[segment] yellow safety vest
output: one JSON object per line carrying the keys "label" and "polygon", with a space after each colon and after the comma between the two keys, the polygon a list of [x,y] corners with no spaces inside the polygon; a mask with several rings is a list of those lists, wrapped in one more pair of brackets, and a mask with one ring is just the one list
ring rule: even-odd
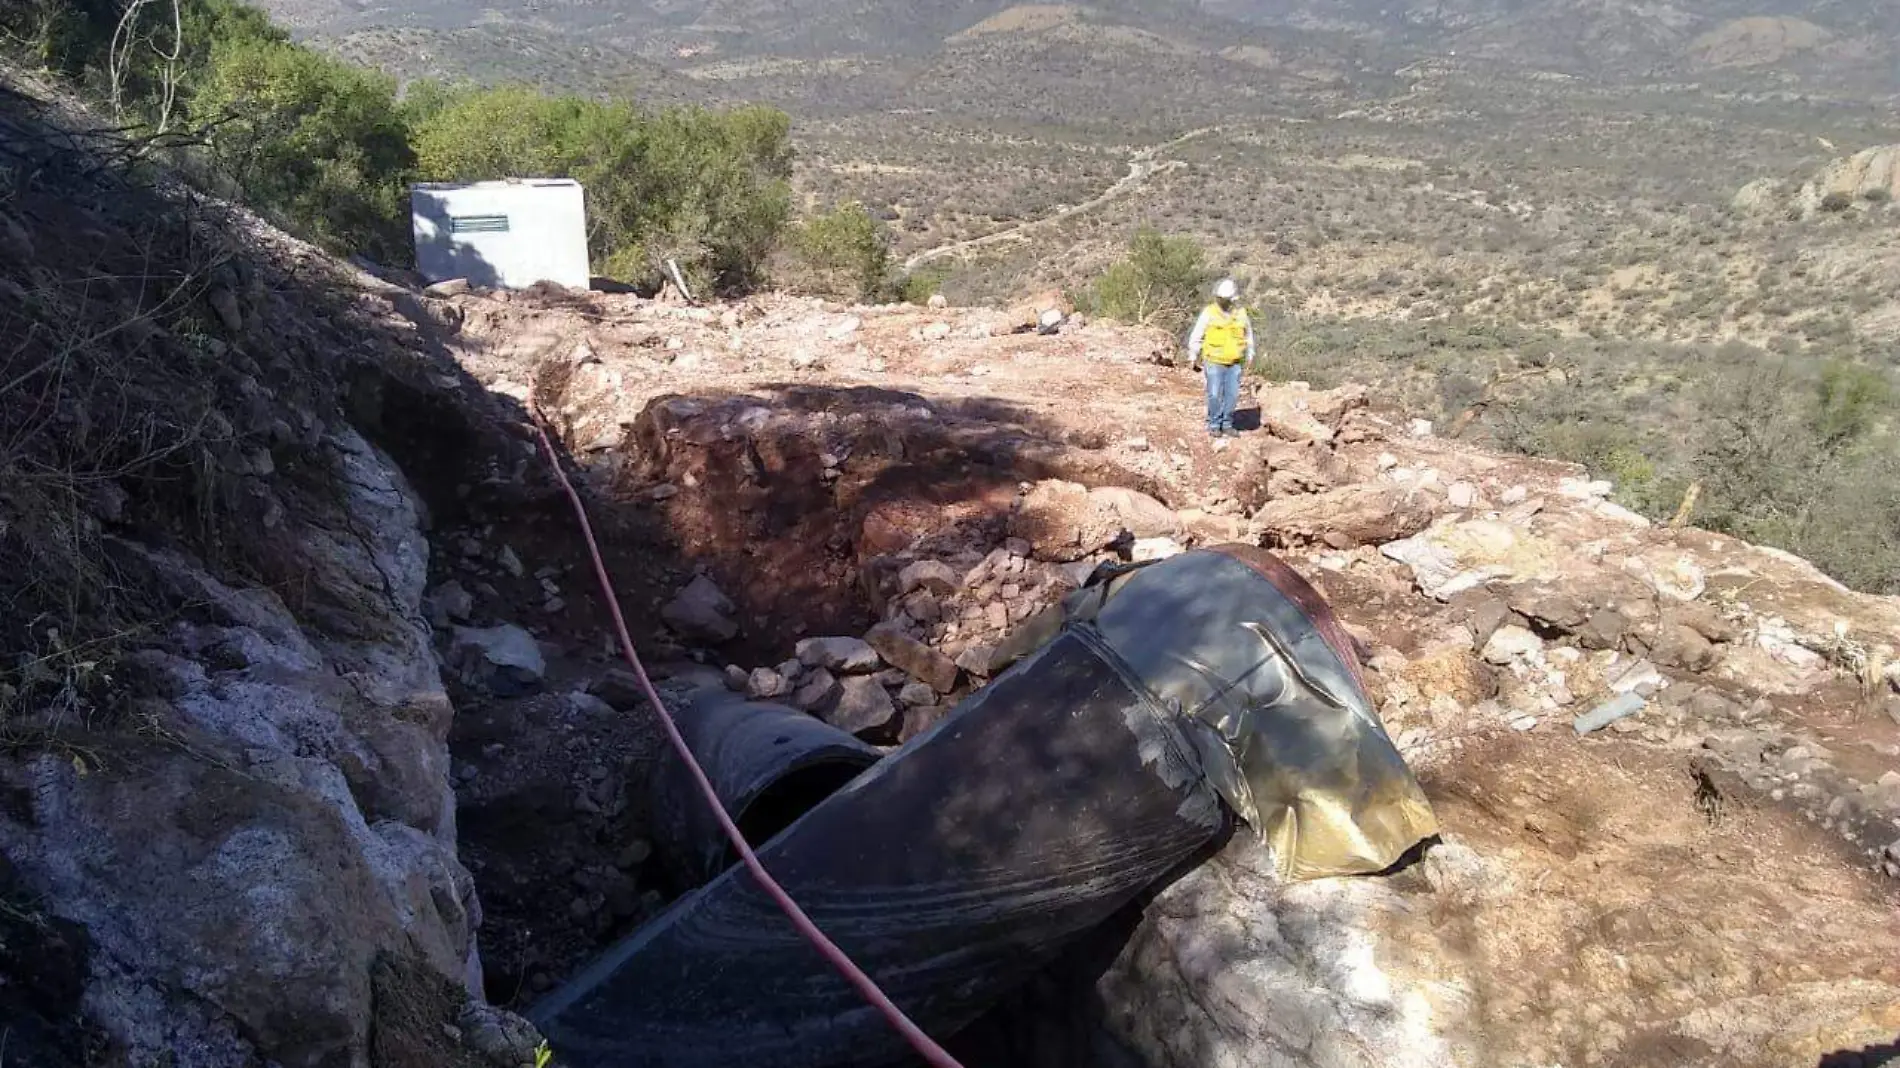
{"label": "yellow safety vest", "polygon": [[1203,332],[1200,356],[1206,362],[1219,365],[1231,365],[1241,362],[1246,356],[1247,337],[1250,323],[1246,308],[1237,308],[1230,314],[1223,311],[1218,304],[1211,304],[1206,308],[1207,322]]}

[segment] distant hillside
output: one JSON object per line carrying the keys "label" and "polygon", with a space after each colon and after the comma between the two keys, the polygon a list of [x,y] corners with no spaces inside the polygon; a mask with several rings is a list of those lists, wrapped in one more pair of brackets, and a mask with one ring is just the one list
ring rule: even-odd
{"label": "distant hillside", "polygon": [[1087,4],[1012,4],[1005,0],[494,0],[476,7],[453,0],[263,0],[277,18],[304,36],[349,43],[360,54],[389,57],[384,65],[417,66],[406,50],[392,53],[385,35],[398,28],[446,33],[431,49],[438,67],[467,67],[482,81],[547,65],[536,58],[511,59],[488,39],[463,33],[484,26],[503,42],[519,36],[544,59],[560,52],[559,41],[603,50],[575,61],[589,70],[560,72],[561,84],[609,84],[623,73],[640,77],[634,59],[672,65],[765,56],[806,59],[848,56],[887,59],[926,57],[986,37],[1049,32],[1081,24],[1122,25],[1193,43],[1208,56],[1250,47],[1272,54],[1282,34],[1321,35],[1339,52],[1405,53],[1399,63],[1437,54],[1614,81],[1711,79],[1746,90],[1805,85],[1879,94],[1900,92],[1900,5],[1879,0],[1417,0],[1100,0]]}
{"label": "distant hillside", "polygon": [[1347,31],[1433,49],[1559,69],[1584,76],[1639,77],[1704,74],[1735,69],[1776,72],[1887,91],[1900,90],[1900,6],[1880,0],[1697,0],[1672,3],[1647,0],[1208,0],[1207,10],[1245,22]]}

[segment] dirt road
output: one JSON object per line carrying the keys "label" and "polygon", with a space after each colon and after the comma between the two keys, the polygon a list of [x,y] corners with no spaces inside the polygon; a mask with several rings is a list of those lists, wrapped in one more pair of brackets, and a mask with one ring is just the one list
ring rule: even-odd
{"label": "dirt road", "polygon": [[903,262],[903,270],[909,272],[936,260],[958,256],[1026,238],[1034,230],[1050,226],[1078,214],[1090,211],[1138,189],[1153,176],[1186,166],[1179,160],[1157,160],[1159,155],[1190,140],[1214,132],[1219,127],[1207,127],[1191,131],[1171,141],[1138,150],[1129,159],[1127,173],[1102,193],[1079,204],[1062,207],[1050,215],[977,237],[940,246],[914,254]]}

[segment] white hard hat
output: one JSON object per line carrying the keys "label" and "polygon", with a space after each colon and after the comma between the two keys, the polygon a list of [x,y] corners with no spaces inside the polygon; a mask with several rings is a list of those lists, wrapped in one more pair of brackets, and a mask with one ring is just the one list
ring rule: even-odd
{"label": "white hard hat", "polygon": [[1224,278],[1217,283],[1214,292],[1215,297],[1222,300],[1234,300],[1238,295],[1238,288],[1236,282],[1230,278]]}

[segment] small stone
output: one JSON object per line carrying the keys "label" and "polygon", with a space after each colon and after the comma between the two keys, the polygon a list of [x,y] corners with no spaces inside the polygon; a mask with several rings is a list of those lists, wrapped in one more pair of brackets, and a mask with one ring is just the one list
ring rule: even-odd
{"label": "small stone", "polygon": [[927,307],[933,310],[940,310],[948,307],[948,301],[944,294],[940,293],[933,293],[928,299],[926,303]]}
{"label": "small stone", "polygon": [[1005,540],[1003,548],[1008,555],[1019,558],[1029,558],[1033,553],[1033,547],[1030,542],[1022,538],[1012,537]]}
{"label": "small stone", "polygon": [[802,662],[794,658],[778,664],[775,670],[789,682],[796,683],[805,670]]}
{"label": "small stone", "polygon": [[568,605],[562,597],[549,597],[541,606],[542,611],[547,614],[558,614],[564,611]]}
{"label": "small stone", "polygon": [[786,679],[777,672],[769,668],[755,668],[749,675],[745,692],[752,699],[766,699],[778,697],[789,692],[790,686]]}
{"label": "small stone", "polygon": [[898,700],[904,705],[914,707],[931,706],[937,704],[937,693],[927,684],[915,681],[904,684],[898,695]]}
{"label": "small stone", "polygon": [[890,625],[881,625],[872,629],[865,639],[885,660],[915,678],[930,685],[936,692],[947,693],[955,687],[959,669],[949,658]]}
{"label": "small stone", "polygon": [[934,322],[925,326],[922,331],[923,340],[940,341],[949,337],[952,331],[950,324],[943,322]]}
{"label": "small stone", "polygon": [[819,637],[800,640],[795,647],[798,660],[807,667],[821,667],[843,674],[863,674],[877,670],[882,662],[876,650],[864,640],[854,637]]}
{"label": "small stone", "polygon": [[1130,557],[1133,562],[1145,562],[1163,560],[1184,552],[1184,548],[1171,538],[1165,537],[1138,539],[1134,541],[1130,550]]}
{"label": "small stone", "polygon": [[1533,716],[1525,716],[1513,720],[1510,725],[1513,730],[1520,732],[1526,732],[1535,728],[1538,723],[1538,719]]}
{"label": "small stone", "polygon": [[1398,466],[1399,462],[1398,458],[1390,453],[1381,453],[1377,458],[1376,462],[1377,470],[1382,472],[1389,471]]}
{"label": "small stone", "polygon": [[474,606],[474,598],[458,581],[450,580],[432,590],[427,598],[432,619],[439,627],[451,622],[466,622],[472,614]]}
{"label": "small stone", "polygon": [[725,680],[728,688],[733,691],[742,693],[747,691],[751,675],[743,668],[736,665],[727,665],[724,669]]}
{"label": "small stone", "polygon": [[687,639],[720,642],[729,641],[738,634],[738,625],[731,617],[735,606],[710,579],[702,575],[696,577],[662,609],[661,616],[668,626]]}
{"label": "small stone", "polygon": [[616,866],[622,870],[632,869],[644,863],[652,856],[652,846],[647,841],[640,839],[634,839],[616,855]]}
{"label": "small stone", "polygon": [[842,685],[827,668],[813,668],[793,695],[792,703],[802,711],[822,715],[837,701],[843,689]]}
{"label": "small stone", "polygon": [[911,593],[903,603],[905,613],[918,622],[927,624],[939,621],[943,614],[941,606],[936,595],[927,589],[918,589]]}
{"label": "small stone", "polygon": [[1482,649],[1494,634],[1510,620],[1510,610],[1503,601],[1493,598],[1480,603],[1473,611],[1471,621],[1476,646]]}
{"label": "small stone", "polygon": [[887,729],[899,713],[887,691],[871,677],[857,676],[843,681],[837,703],[821,717],[833,726],[852,734]]}
{"label": "small stone", "polygon": [[519,558],[509,546],[503,546],[499,551],[496,558],[499,565],[512,577],[521,578],[525,573],[525,569]]}
{"label": "small stone", "polygon": [[984,607],[986,621],[991,628],[998,630],[1006,629],[1009,623],[1009,609],[1003,602],[993,601]]}
{"label": "small stone", "polygon": [[583,691],[573,691],[564,696],[569,714],[580,719],[608,720],[613,717],[617,710],[610,704],[599,697]]}
{"label": "small stone", "polygon": [[571,919],[577,922],[586,921],[592,917],[595,910],[588,900],[584,897],[576,897],[570,904],[568,910]]}
{"label": "small stone", "polygon": [[440,298],[448,298],[467,293],[471,290],[471,283],[465,278],[454,278],[437,282],[424,288],[424,294],[431,297]]}
{"label": "small stone", "polygon": [[545,659],[532,635],[517,625],[505,624],[488,628],[456,628],[450,647],[450,660],[472,683],[485,686],[498,696],[517,696],[537,688],[546,672]]}
{"label": "small stone", "polygon": [[938,560],[919,560],[905,567],[899,574],[899,592],[906,595],[921,588],[941,596],[950,594],[956,590],[959,584],[959,576],[951,567]]}
{"label": "small stone", "polygon": [[972,644],[961,652],[954,663],[972,676],[987,678],[991,675],[991,665],[995,652],[993,647],[985,644]]}
{"label": "small stone", "polygon": [[[1124,442],[1124,447],[1131,451],[1144,452],[1150,450],[1150,442],[1144,437],[1133,437]],[[1021,555],[1029,555],[1025,553]]]}
{"label": "small stone", "polygon": [[1666,681],[1654,665],[1645,659],[1628,662],[1620,669],[1607,678],[1610,688],[1618,694],[1637,693],[1645,697],[1662,688]]}
{"label": "small stone", "polygon": [[1466,481],[1456,481],[1449,486],[1447,492],[1447,501],[1453,508],[1462,509],[1470,509],[1475,505],[1478,495],[1477,488],[1473,483]]}
{"label": "small stone", "polygon": [[1500,495],[1500,502],[1504,505],[1509,506],[1523,503],[1528,497],[1528,491],[1526,487],[1520,485],[1508,488]]}
{"label": "small stone", "polygon": [[1498,628],[1489,638],[1483,648],[1481,655],[1489,663],[1504,667],[1516,661],[1528,661],[1542,651],[1544,642],[1528,629],[1514,625],[1505,625]]}

